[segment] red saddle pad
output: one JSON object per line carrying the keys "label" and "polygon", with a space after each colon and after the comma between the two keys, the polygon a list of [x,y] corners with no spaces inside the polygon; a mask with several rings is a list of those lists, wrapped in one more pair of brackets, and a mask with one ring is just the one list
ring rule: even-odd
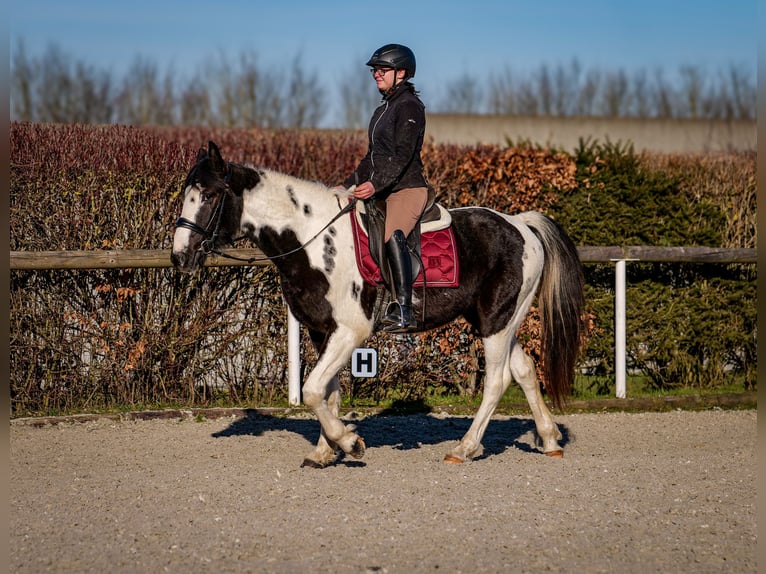
{"label": "red saddle pad", "polygon": [[[444,229],[421,233],[421,253],[423,265],[414,283],[415,288],[424,286],[423,273],[425,269],[425,285],[429,287],[452,288],[457,287],[459,283],[459,265],[453,230],[451,226]],[[380,270],[370,254],[368,236],[357,220],[356,215],[353,211],[350,215],[352,226],[357,264],[365,282],[377,286],[383,283]]]}

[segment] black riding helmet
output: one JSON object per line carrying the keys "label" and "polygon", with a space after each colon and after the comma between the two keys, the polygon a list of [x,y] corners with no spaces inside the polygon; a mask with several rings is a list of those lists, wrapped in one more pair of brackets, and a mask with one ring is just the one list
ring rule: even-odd
{"label": "black riding helmet", "polygon": [[406,70],[407,75],[405,79],[411,78],[415,76],[416,66],[416,62],[414,54],[410,48],[400,44],[387,44],[376,50],[365,65],[372,67],[380,66]]}

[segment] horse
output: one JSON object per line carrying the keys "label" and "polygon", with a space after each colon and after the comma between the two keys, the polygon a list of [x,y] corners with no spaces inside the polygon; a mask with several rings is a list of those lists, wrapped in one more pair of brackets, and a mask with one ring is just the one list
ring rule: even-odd
{"label": "horse", "polygon": [[[176,221],[171,260],[177,271],[190,273],[200,269],[209,253],[244,236],[254,243],[278,269],[283,295],[292,313],[306,327],[318,358],[302,386],[303,402],[312,410],[320,425],[319,440],[300,466],[322,468],[335,463],[344,453],[358,459],[365,455],[366,444],[353,424],[346,424],[338,417],[341,398],[338,371],[347,365],[353,353],[374,331],[378,287],[363,281],[356,259],[348,205],[353,204],[349,191],[247,164],[225,161],[217,145],[210,140],[207,150],[201,148],[185,180],[180,217]],[[456,288],[429,287],[425,298],[417,288],[413,293],[413,313],[418,321],[417,331],[431,330],[462,316],[484,341],[485,375],[482,400],[467,432],[443,459],[448,463],[465,463],[483,454],[482,439],[494,410],[513,379],[521,386],[534,418],[537,446],[549,457],[563,457],[562,436],[543,397],[534,362],[517,341],[517,332],[537,295],[541,321],[541,368],[546,390],[555,407],[562,408],[571,390],[583,330],[584,286],[582,265],[572,240],[557,222],[536,210],[509,215],[482,206],[450,209],[460,267],[460,282]]]}

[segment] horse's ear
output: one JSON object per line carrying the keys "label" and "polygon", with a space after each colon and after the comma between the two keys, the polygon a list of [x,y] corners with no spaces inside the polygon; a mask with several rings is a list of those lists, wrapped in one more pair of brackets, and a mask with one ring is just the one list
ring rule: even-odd
{"label": "horse's ear", "polygon": [[195,164],[196,163],[198,163],[202,161],[207,158],[208,155],[206,150],[202,147],[200,147],[197,155]]}
{"label": "horse's ear", "polygon": [[220,151],[216,144],[212,141],[209,142],[208,154],[210,158],[213,170],[219,173],[223,173],[226,169],[226,165],[223,159]]}

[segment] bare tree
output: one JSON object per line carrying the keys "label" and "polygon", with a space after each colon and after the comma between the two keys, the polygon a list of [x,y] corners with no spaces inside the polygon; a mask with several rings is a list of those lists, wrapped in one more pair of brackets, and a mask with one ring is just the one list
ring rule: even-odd
{"label": "bare tree", "polygon": [[38,71],[39,77],[38,91],[39,113],[41,121],[48,122],[74,122],[77,118],[73,105],[75,98],[73,78],[71,72],[71,59],[55,45],[50,45],[43,55]]}
{"label": "bare tree", "polygon": [[742,67],[732,64],[728,70],[728,74],[731,98],[730,108],[732,112],[730,117],[734,117],[740,119],[755,119],[756,115],[755,110],[757,106],[757,89],[750,79],[750,75]]}
{"label": "bare tree", "polygon": [[111,120],[113,112],[110,75],[82,62],[76,62],[55,44],[49,45],[42,57],[37,60],[28,58],[23,41],[19,41],[13,60],[13,71],[11,81],[12,116],[16,119],[26,121],[88,123],[107,123]]}
{"label": "bare tree", "polygon": [[76,62],[56,45],[50,44],[39,61],[29,61],[23,51],[18,54],[19,74],[16,81],[21,99],[21,113],[35,121],[68,123],[102,123],[110,121],[112,113],[111,102],[111,86],[109,74],[98,70],[81,62]]}
{"label": "bare tree", "polygon": [[654,79],[655,79],[653,105],[655,112],[655,116],[661,118],[673,118],[675,114],[675,95],[673,89],[665,80],[662,70],[655,70]]}
{"label": "bare tree", "polygon": [[516,99],[517,103],[517,113],[521,115],[534,116],[539,116],[539,101],[540,97],[535,84],[534,79],[524,79],[519,85],[518,91]]}
{"label": "bare tree", "polygon": [[488,109],[490,114],[499,115],[511,115],[517,113],[516,96],[516,92],[514,82],[515,76],[513,76],[510,68],[506,67],[501,74],[497,75],[491,74],[489,78]]}
{"label": "bare tree", "polygon": [[224,99],[229,120],[228,125],[243,127],[248,127],[268,125],[269,121],[264,104],[265,96],[262,86],[266,84],[265,73],[259,67],[257,54],[253,52],[242,52],[239,56],[239,68],[232,74],[229,80],[225,85],[225,95]]}
{"label": "bare tree", "polygon": [[447,83],[446,88],[446,95],[438,107],[438,111],[449,113],[471,114],[480,113],[482,110],[482,92],[476,78],[465,71],[460,77]]}
{"label": "bare tree", "polygon": [[12,60],[12,66],[13,72],[11,78],[11,119],[22,121],[33,121],[36,116],[34,96],[36,75],[33,63],[28,58],[23,40],[19,40],[17,44],[17,48]]}
{"label": "bare tree", "polygon": [[[209,95],[214,110],[212,114],[214,123],[223,127],[234,127],[237,123],[238,107],[243,107],[246,111],[254,108],[253,96],[241,101],[242,93],[242,86],[251,85],[253,94],[257,74],[254,62],[240,62],[241,68],[238,80],[231,65],[223,54],[219,53],[218,61],[209,61],[203,76],[208,78],[207,85],[215,87]],[[240,59],[246,58],[246,54],[241,54]],[[251,116],[255,117],[254,109]]]}
{"label": "bare tree", "polygon": [[107,72],[94,69],[82,62],[78,62],[75,69],[75,80],[80,96],[78,108],[80,119],[74,121],[103,124],[111,122],[114,114],[111,76]]}
{"label": "bare tree", "polygon": [[[52,43],[38,59],[30,57],[21,39],[11,57],[10,97],[11,119],[26,121],[84,123],[187,124],[218,125],[225,127],[274,127],[307,128],[318,126],[326,116],[326,91],[316,73],[307,73],[298,54],[289,68],[264,69],[254,52],[243,52],[233,61],[222,54],[179,88],[170,69],[163,76],[154,62],[137,56],[119,84],[111,73],[74,59]],[[629,75],[624,71],[583,70],[575,58],[567,65],[543,66],[523,76],[508,68],[490,76],[486,96],[478,80],[468,72],[446,83],[445,97],[432,108],[440,112],[471,114],[639,117],[678,118],[756,119],[757,89],[752,71],[743,65],[733,65],[710,78],[697,66],[682,66],[670,81],[659,68],[650,75],[643,68]],[[364,128],[379,95],[365,68],[354,64],[354,72],[339,84],[341,108],[338,119],[345,128]]]}
{"label": "bare tree", "polygon": [[631,92],[632,108],[632,115],[639,118],[647,118],[651,116],[651,97],[649,84],[645,70],[641,69],[635,73],[632,78],[632,88]]}
{"label": "bare tree", "polygon": [[623,70],[618,70],[620,71],[607,73],[604,79],[603,90],[601,97],[603,109],[602,114],[608,117],[619,117],[628,115],[630,109],[629,92],[629,84],[627,76]]}
{"label": "bare tree", "polygon": [[227,95],[227,106],[231,108],[233,113],[232,125],[240,127],[277,127],[282,123],[283,108],[279,92],[279,84],[283,81],[281,76],[263,69],[258,62],[258,55],[254,52],[241,52],[239,59],[239,66],[231,80],[230,90],[234,95],[233,100]]}
{"label": "bare tree", "polygon": [[253,52],[242,52],[234,68],[223,54],[211,72],[219,89],[210,98],[217,111],[214,115],[220,125],[231,127],[261,127],[268,128],[279,127],[302,128],[317,126],[325,112],[325,93],[315,73],[307,76],[299,55],[293,61],[288,81],[281,70],[266,70],[258,62],[257,54]]}
{"label": "bare tree", "polygon": [[591,116],[597,114],[596,104],[597,96],[601,88],[601,73],[597,70],[590,69],[586,74],[582,85],[578,92],[575,115],[582,116]]}
{"label": "bare tree", "polygon": [[325,113],[325,93],[315,72],[307,76],[302,64],[301,56],[296,56],[292,63],[290,79],[286,96],[287,105],[286,128],[305,128],[319,125]]}
{"label": "bare tree", "polygon": [[691,66],[681,66],[679,72],[682,94],[685,105],[684,115],[693,118],[698,118],[701,114],[704,81],[702,72],[699,68]]}
{"label": "bare tree", "polygon": [[181,89],[179,95],[179,117],[181,125],[196,125],[209,126],[213,124],[213,115],[210,94],[206,86],[200,84],[198,80],[194,78]]}
{"label": "bare tree", "polygon": [[367,56],[361,55],[353,59],[351,64],[342,81],[337,84],[338,96],[341,103],[339,120],[342,127],[353,129],[366,128],[373,111],[382,98],[376,84],[373,80],[367,67],[360,65],[360,62],[364,62]]}
{"label": "bare tree", "polygon": [[260,98],[261,104],[258,109],[259,115],[258,125],[269,128],[282,127],[286,124],[285,116],[286,110],[286,103],[283,96],[284,74],[279,71],[270,71],[263,74],[266,79],[260,86]]}
{"label": "bare tree", "polygon": [[116,101],[117,115],[118,121],[129,124],[140,125],[154,124],[159,125],[170,125],[175,123],[175,99],[173,91],[173,80],[169,71],[161,81],[157,65],[144,57],[137,56],[133,61],[124,79]]}
{"label": "bare tree", "polygon": [[544,63],[535,75],[535,83],[537,84],[538,102],[538,110],[541,115],[548,116],[553,115],[553,103],[554,99],[553,86],[553,82],[547,64]]}
{"label": "bare tree", "polygon": [[580,86],[581,66],[575,58],[571,63],[569,71],[561,64],[558,65],[553,76],[553,83],[552,87],[553,93],[552,114],[562,117],[574,115],[576,107],[576,95]]}

